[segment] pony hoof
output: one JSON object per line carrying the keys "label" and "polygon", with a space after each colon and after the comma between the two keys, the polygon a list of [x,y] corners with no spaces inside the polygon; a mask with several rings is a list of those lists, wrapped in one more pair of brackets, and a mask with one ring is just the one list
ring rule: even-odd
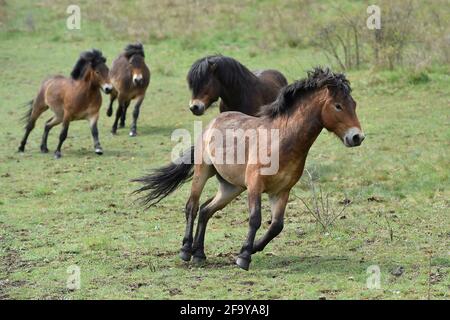
{"label": "pony hoof", "polygon": [[117,133],[117,127],[116,129],[112,129],[111,131],[112,135],[116,135]]}
{"label": "pony hoof", "polygon": [[202,265],[206,261],[206,257],[204,256],[194,256],[192,262],[197,265]]}
{"label": "pony hoof", "polygon": [[182,260],[187,262],[190,261],[192,256],[190,252],[185,251],[181,250],[179,255]]}
{"label": "pony hoof", "polygon": [[119,128],[124,128],[125,126],[125,124],[121,124],[123,123],[119,124]]}
{"label": "pony hoof", "polygon": [[112,109],[108,109],[106,114],[107,114],[108,117],[111,117],[113,112],[113,110]]}
{"label": "pony hoof", "polygon": [[19,147],[18,150],[19,153],[21,153],[25,152],[25,147]]}
{"label": "pony hoof", "polygon": [[96,148],[95,151],[96,154],[99,155],[103,155],[103,150],[100,148]]}
{"label": "pony hoof", "polygon": [[40,151],[41,149],[41,153],[48,153],[49,151],[47,147],[41,147]]}
{"label": "pony hoof", "polygon": [[238,257],[237,261],[236,259],[236,264],[242,269],[248,271],[249,269],[250,264],[250,260],[241,258],[242,257]]}
{"label": "pony hoof", "polygon": [[62,156],[61,152],[55,152],[54,157],[56,159],[60,159]]}
{"label": "pony hoof", "polygon": [[130,137],[136,137],[137,136],[137,132],[133,131],[132,130],[129,134]]}

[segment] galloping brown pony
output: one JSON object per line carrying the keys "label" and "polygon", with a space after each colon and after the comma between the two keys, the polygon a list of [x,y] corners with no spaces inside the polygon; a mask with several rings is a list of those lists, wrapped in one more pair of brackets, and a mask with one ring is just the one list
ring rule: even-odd
{"label": "galloping brown pony", "polygon": [[232,58],[220,55],[214,55],[205,57],[198,60],[192,65],[188,73],[187,78],[188,83],[192,96],[189,106],[191,111],[194,115],[200,116],[215,102],[220,98],[220,112],[233,111],[238,111],[250,115],[257,115],[261,106],[271,103],[275,100],[281,88],[288,84],[286,79],[282,73],[276,70],[265,70],[252,72],[239,62]]}
{"label": "galloping brown pony", "polygon": [[100,155],[104,153],[99,141],[97,124],[102,100],[100,89],[109,94],[113,88],[109,78],[109,71],[106,65],[106,60],[100,51],[94,49],[81,53],[81,54],[73,69],[69,78],[59,75],[53,76],[45,80],[42,84],[36,98],[29,103],[30,107],[29,111],[24,119],[26,122],[26,131],[19,147],[19,152],[24,152],[28,137],[35,126],[35,122],[43,112],[50,108],[54,114],[45,124],[44,132],[40,149],[44,153],[48,153],[47,142],[48,135],[51,129],[62,122],[62,128],[59,139],[59,143],[55,152],[55,158],[61,158],[61,147],[67,136],[70,122],[77,120],[89,120],[91,131],[93,137],[95,152]]}
{"label": "galloping brown pony", "polygon": [[[214,213],[223,208],[246,189],[248,193],[249,219],[248,234],[236,262],[240,268],[248,270],[251,260],[251,255],[264,249],[267,244],[283,230],[284,214],[291,190],[301,177],[309,149],[324,128],[336,134],[346,147],[359,146],[365,138],[356,114],[356,102],[352,99],[350,84],[343,74],[335,74],[328,69],[316,68],[307,77],[284,88],[279,95],[276,101],[262,109],[261,117],[253,117],[237,112],[224,112],[211,122],[196,145],[169,166],[161,168],[148,176],[135,180],[145,184],[138,192],[149,192],[142,200],[149,205],[153,205],[171,193],[179,186],[193,176],[190,196],[186,206],[186,230],[180,255],[183,260],[189,261],[193,255],[195,263],[206,259],[204,251],[204,242],[207,223]],[[256,233],[261,224],[261,193],[268,193],[272,211],[272,221],[268,232],[255,242]],[[215,197],[199,206],[199,200],[206,182],[213,176],[217,176],[219,183],[219,189]],[[265,134],[258,135],[256,140],[251,143],[244,130],[256,130],[263,132],[278,132],[278,138],[265,139]],[[268,164],[262,162],[261,151],[266,142],[271,146],[268,155],[277,160],[269,164],[278,170],[267,172]],[[199,209],[199,219],[196,233],[194,238],[192,229]],[[232,138],[231,143],[223,144],[226,133]],[[245,160],[241,162],[234,159],[235,154]]]}
{"label": "galloping brown pony", "polygon": [[116,117],[112,129],[112,133],[116,134],[119,121],[120,119],[120,128],[125,127],[126,113],[131,101],[137,99],[133,114],[133,121],[129,135],[133,137],[137,135],[137,122],[140,112],[140,108],[145,97],[146,91],[150,83],[150,71],[145,62],[145,55],[143,45],[139,43],[128,45],[113,63],[111,68],[110,75],[114,88],[111,95],[110,104],[106,114],[110,117],[113,112],[113,103],[118,98],[119,105],[116,112]]}

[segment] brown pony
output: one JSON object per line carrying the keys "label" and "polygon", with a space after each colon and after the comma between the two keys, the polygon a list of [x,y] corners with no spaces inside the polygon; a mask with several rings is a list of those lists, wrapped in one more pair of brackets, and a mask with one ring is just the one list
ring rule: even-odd
{"label": "brown pony", "polygon": [[110,73],[111,80],[113,84],[114,89],[111,95],[110,104],[106,114],[110,117],[113,112],[113,103],[118,97],[119,105],[117,109],[116,116],[112,129],[112,133],[116,135],[119,120],[120,118],[120,127],[123,128],[125,124],[127,109],[132,99],[137,99],[133,114],[133,121],[129,135],[133,137],[137,135],[137,122],[139,115],[141,106],[150,82],[150,71],[145,62],[145,57],[143,45],[139,43],[128,45],[115,61],[113,62]]}
{"label": "brown pony", "polygon": [[271,103],[275,100],[281,88],[288,84],[286,79],[283,74],[276,70],[266,70],[254,72],[249,71],[246,67],[233,58],[220,55],[208,56],[198,60],[193,64],[187,76],[187,81],[192,94],[192,98],[189,105],[190,109],[193,114],[198,116],[203,114],[210,106],[220,98],[220,112],[233,111],[238,111],[250,115],[257,115],[261,106]]}
{"label": "brown pony", "polygon": [[112,89],[112,85],[109,79],[109,71],[106,65],[106,60],[100,51],[94,49],[81,53],[81,54],[76,64],[71,73],[71,78],[67,78],[59,75],[54,76],[48,79],[43,82],[36,98],[29,103],[30,107],[29,111],[24,118],[26,122],[26,131],[19,147],[19,152],[24,152],[26,143],[29,135],[33,129],[36,121],[43,112],[50,108],[54,114],[45,124],[44,132],[41,145],[41,152],[48,153],[47,142],[48,134],[53,127],[61,123],[63,127],[59,139],[59,143],[55,152],[55,158],[61,158],[61,147],[67,136],[70,121],[79,120],[89,120],[91,131],[93,137],[95,152],[100,155],[104,153],[99,141],[97,124],[102,100],[100,89],[109,94]]}
{"label": "brown pony", "polygon": [[[178,160],[166,167],[160,168],[150,175],[136,180],[145,184],[138,192],[149,191],[143,199],[146,204],[153,205],[168,195],[183,183],[193,176],[191,191],[186,207],[186,231],[180,255],[183,260],[190,261],[192,254],[196,262],[206,259],[204,252],[204,242],[206,226],[213,214],[224,207],[245,190],[248,190],[249,220],[249,228],[247,237],[236,262],[241,268],[248,270],[252,254],[262,250],[283,228],[284,214],[290,191],[301,177],[309,149],[324,128],[335,133],[347,147],[359,146],[364,139],[356,112],[356,102],[352,99],[350,84],[343,74],[334,74],[328,69],[317,68],[308,73],[308,78],[296,82],[284,88],[275,102],[263,108],[259,118],[250,116],[237,112],[227,112],[220,115],[205,129],[201,140]],[[271,156],[278,152],[277,170],[269,174],[263,171],[268,168],[258,156],[263,143],[263,135],[253,144],[245,136],[240,138],[237,133],[240,129],[254,129],[279,132],[278,139],[270,138]],[[255,235],[261,224],[261,193],[268,193],[272,211],[272,222],[266,234],[255,242]],[[214,175],[219,179],[219,189],[215,197],[205,202],[200,208],[197,230],[194,239],[193,228],[199,206],[200,196],[207,180]],[[244,140],[245,148],[244,161],[223,162],[223,156],[239,154],[238,149]],[[221,136],[216,134],[230,131],[237,134],[231,136],[233,143],[223,146]]]}

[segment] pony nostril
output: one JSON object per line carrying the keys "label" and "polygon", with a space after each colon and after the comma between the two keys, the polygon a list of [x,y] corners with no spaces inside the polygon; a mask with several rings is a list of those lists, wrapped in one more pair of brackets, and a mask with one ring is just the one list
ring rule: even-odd
{"label": "pony nostril", "polygon": [[355,146],[356,145],[360,145],[363,140],[364,139],[362,135],[358,134],[355,134],[352,139],[352,140]]}
{"label": "pony nostril", "polygon": [[190,110],[194,112],[195,111],[199,111],[199,109],[200,109],[198,105],[192,105],[190,108]]}

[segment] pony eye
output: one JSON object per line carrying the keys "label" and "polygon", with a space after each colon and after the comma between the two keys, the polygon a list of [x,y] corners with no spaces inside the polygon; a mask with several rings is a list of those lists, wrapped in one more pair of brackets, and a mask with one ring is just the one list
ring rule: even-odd
{"label": "pony eye", "polygon": [[336,104],[335,107],[337,111],[342,111],[342,106],[340,104]]}

